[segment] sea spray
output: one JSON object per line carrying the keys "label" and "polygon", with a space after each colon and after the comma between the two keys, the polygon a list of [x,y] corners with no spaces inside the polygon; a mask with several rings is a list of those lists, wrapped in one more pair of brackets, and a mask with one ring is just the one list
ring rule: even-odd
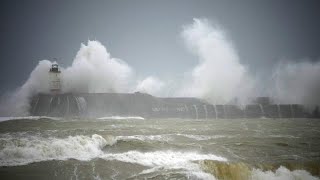
{"label": "sea spray", "polygon": [[[128,92],[130,88],[129,84],[133,71],[125,62],[119,59],[111,57],[111,56],[103,45],[97,41],[88,41],[87,45],[81,43],[81,47],[76,56],[71,66],[66,68],[61,67],[62,69],[61,77],[62,89],[61,89],[63,93],[74,93],[81,92],[85,93],[112,92]],[[0,116],[25,116],[29,114],[30,104],[30,98],[38,93],[50,93],[49,82],[49,74],[48,72],[52,64],[55,63],[48,60],[42,60],[34,69],[25,83],[15,91],[1,98],[0,107]]]}
{"label": "sea spray", "polygon": [[[165,81],[158,77],[150,76],[137,80],[133,70],[125,61],[112,57],[105,47],[98,41],[88,41],[87,45],[82,43],[80,49],[75,57],[71,66],[67,67],[62,67],[61,80],[63,93],[75,93],[82,92],[87,93],[128,92],[139,91],[157,96],[164,95],[192,96],[204,99],[213,104],[223,104],[232,102],[240,105],[246,104],[251,97],[262,94],[273,97],[278,103],[305,104],[319,104],[320,100],[317,94],[320,90],[319,82],[320,76],[320,62],[310,62],[312,61],[297,63],[288,62],[276,64],[276,68],[270,74],[271,82],[269,86],[270,91],[264,92],[256,92],[261,87],[265,87],[260,83],[266,83],[263,81],[257,81],[252,74],[244,64],[242,64],[235,48],[231,40],[222,28],[216,24],[212,24],[206,19],[194,19],[193,23],[183,27],[181,34],[183,39],[189,49],[198,59],[198,64],[185,73],[187,75],[182,79]],[[14,91],[2,96],[0,100],[0,116],[25,116],[29,114],[31,97],[39,93],[50,93],[48,71],[52,64],[49,60],[42,60],[34,69],[25,83]]]}
{"label": "sea spray", "polygon": [[113,92],[129,92],[129,86],[128,84],[133,73],[131,67],[126,63],[120,59],[114,58],[110,55],[106,48],[100,42],[96,41],[88,41],[88,45],[82,44],[80,49],[77,54],[71,66],[66,68],[62,72],[62,83],[63,92],[86,92],[90,93]]}
{"label": "sea spray", "polygon": [[239,57],[232,43],[221,28],[211,25],[207,19],[194,19],[193,23],[187,26],[185,26],[182,32],[182,36],[191,52],[195,54],[198,58],[199,63],[192,70],[190,77],[187,77],[187,81],[180,91],[180,94],[186,96],[193,96],[202,98],[208,100],[213,103],[228,103],[235,98],[240,98],[239,100],[245,101],[250,94],[252,97],[253,79],[244,65],[240,63]]}
{"label": "sea spray", "polygon": [[28,79],[23,85],[12,92],[7,94],[6,96],[1,98],[0,105],[0,115],[3,116],[25,116],[29,114],[29,107],[30,109],[29,99],[34,95],[38,93],[44,93],[49,92],[49,85],[48,81],[49,77],[48,71],[52,63],[50,61],[46,60],[41,60],[35,68],[31,73],[29,78]]}
{"label": "sea spray", "polygon": [[159,79],[155,77],[151,76],[150,76],[138,82],[137,86],[135,91],[139,91],[140,92],[152,94],[153,95],[155,95],[164,94],[162,93],[166,87],[166,83]]}
{"label": "sea spray", "polygon": [[298,62],[281,61],[274,69],[272,77],[273,79],[272,92],[270,92],[270,96],[274,98],[278,103],[285,103],[292,104],[299,103],[309,105],[320,104],[320,98],[319,94],[320,90],[320,62],[312,62],[310,61]]}
{"label": "sea spray", "polygon": [[291,171],[288,169],[282,166],[281,166],[275,171],[263,171],[259,169],[253,169],[251,177],[252,180],[295,180],[299,179],[308,180],[319,180],[319,178],[315,176],[313,176],[308,172],[304,170],[295,170]]}

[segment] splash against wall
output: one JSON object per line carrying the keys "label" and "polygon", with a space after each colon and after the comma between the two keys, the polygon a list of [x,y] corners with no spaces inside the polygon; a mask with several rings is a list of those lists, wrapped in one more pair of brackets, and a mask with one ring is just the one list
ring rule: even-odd
{"label": "splash against wall", "polygon": [[[223,104],[228,103],[236,98],[241,103],[247,102],[249,98],[262,93],[255,91],[261,82],[257,81],[245,65],[243,65],[231,40],[222,28],[216,24],[212,24],[206,19],[194,19],[192,23],[183,27],[181,36],[188,49],[196,57],[198,64],[192,69],[186,70],[185,76],[177,82],[178,87],[172,90],[169,82],[162,80],[159,77],[149,76],[143,79],[138,79],[136,74],[133,69],[123,60],[112,57],[105,47],[99,41],[88,41],[87,45],[82,44],[71,66],[62,69],[61,79],[62,83],[62,91],[66,93],[71,92],[86,92],[90,93],[113,92],[127,92],[140,91],[154,95],[161,95],[165,92],[172,92],[168,96],[192,96],[205,99],[209,102]],[[305,62],[301,63],[282,63],[277,65],[274,71],[269,73],[272,81],[269,92],[264,95],[270,96],[282,103],[289,103],[316,104],[320,102],[318,94],[320,90],[320,63],[314,63]],[[29,98],[38,93],[49,93],[48,71],[52,63],[48,60],[42,60],[31,73],[27,81],[19,88],[14,92],[2,97],[1,99],[0,114],[13,116],[22,115],[27,115],[29,106]]]}

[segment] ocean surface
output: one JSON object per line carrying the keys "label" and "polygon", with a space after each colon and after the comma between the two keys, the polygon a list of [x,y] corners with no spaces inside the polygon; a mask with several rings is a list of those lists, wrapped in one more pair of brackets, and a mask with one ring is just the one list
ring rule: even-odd
{"label": "ocean surface", "polygon": [[94,119],[66,118],[34,117],[1,117],[0,122],[0,180],[11,179],[67,179],[71,180],[90,179],[195,179],[217,179],[221,180],[262,179],[267,180],[320,179],[320,119],[214,119],[203,120],[185,119],[145,119],[141,117],[105,117]]}

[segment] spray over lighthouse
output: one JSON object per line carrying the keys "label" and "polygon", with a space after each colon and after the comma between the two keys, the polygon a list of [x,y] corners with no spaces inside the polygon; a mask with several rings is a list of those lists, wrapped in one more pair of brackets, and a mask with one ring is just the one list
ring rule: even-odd
{"label": "spray over lighthouse", "polygon": [[[49,77],[46,82],[49,87],[49,91],[42,92],[34,95],[30,100],[30,106],[29,114],[33,116],[84,117],[102,117],[123,116],[151,118],[191,118],[195,119],[244,118],[257,118],[261,117],[272,118],[294,118],[315,117],[301,104],[273,104],[273,101],[266,97],[254,99],[251,103],[240,107],[236,101],[225,104],[212,104],[206,100],[193,97],[156,97],[146,93],[140,92],[120,92],[121,87],[127,79],[127,75],[130,74],[130,68],[124,63],[117,59],[110,56],[105,47],[98,42],[94,41],[89,41],[87,45],[82,44],[80,49],[75,58],[71,67],[61,70],[56,62],[46,64],[44,73],[48,73]],[[226,78],[219,78],[215,85],[220,85],[227,81]],[[198,84],[196,82],[195,87],[203,88],[202,83]],[[193,79],[197,82],[203,82],[202,79]],[[226,67],[230,67],[227,63]],[[232,85],[231,89],[234,89]]]}
{"label": "spray over lighthouse", "polygon": [[243,118],[257,118],[261,117],[274,118],[301,118],[310,116],[302,105],[298,104],[273,104],[269,101],[261,101],[261,98],[247,105],[242,109],[235,104],[211,104],[204,100],[191,97],[156,97],[149,94],[139,92],[131,93],[100,93],[62,92],[61,87],[61,72],[57,63],[53,63],[48,71],[49,75],[50,93],[40,93],[33,97],[31,101],[31,108],[30,114],[34,116],[54,116],[63,117],[67,116],[88,117],[135,116],[147,118],[190,118],[194,119]]}

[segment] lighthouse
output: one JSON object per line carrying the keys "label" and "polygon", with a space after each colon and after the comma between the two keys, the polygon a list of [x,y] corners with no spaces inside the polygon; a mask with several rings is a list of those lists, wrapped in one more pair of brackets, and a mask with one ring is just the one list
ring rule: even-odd
{"label": "lighthouse", "polygon": [[61,70],[60,72],[59,67],[57,63],[53,63],[49,71],[50,82],[49,86],[50,84],[50,92],[53,94],[59,94],[61,91],[61,87],[60,76]]}

